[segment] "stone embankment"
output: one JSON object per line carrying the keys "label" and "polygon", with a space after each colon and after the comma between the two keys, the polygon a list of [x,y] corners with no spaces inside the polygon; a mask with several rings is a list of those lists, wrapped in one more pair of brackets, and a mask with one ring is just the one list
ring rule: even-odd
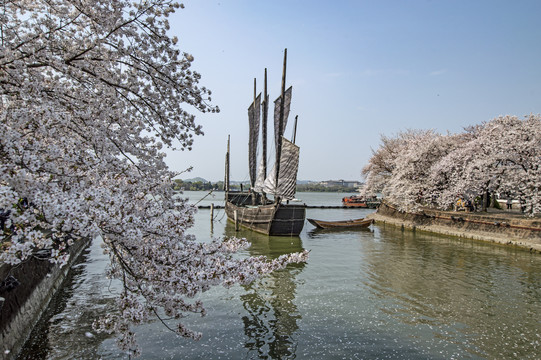
{"label": "stone embankment", "polygon": [[473,212],[439,211],[431,209],[422,209],[416,212],[406,212],[400,211],[390,204],[383,202],[376,212],[367,216],[380,223],[390,224],[413,230],[418,230],[478,240],[518,246],[533,252],[541,253],[541,218],[530,218],[518,213],[501,211],[481,212]]}
{"label": "stone embankment", "polygon": [[15,359],[41,315],[46,309],[51,299],[61,286],[70,268],[91,241],[78,241],[70,249],[70,261],[63,267],[53,264],[46,260],[32,257],[27,261],[16,266],[0,263],[0,310],[0,360]]}

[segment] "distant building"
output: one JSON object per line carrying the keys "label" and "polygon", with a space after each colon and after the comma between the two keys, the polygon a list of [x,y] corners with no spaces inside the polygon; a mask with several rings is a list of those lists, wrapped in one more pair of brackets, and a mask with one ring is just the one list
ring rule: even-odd
{"label": "distant building", "polygon": [[362,183],[358,181],[337,180],[326,180],[328,181],[324,181],[320,182],[320,185],[322,185],[326,187],[330,187],[339,186],[351,188],[356,188],[362,185]]}

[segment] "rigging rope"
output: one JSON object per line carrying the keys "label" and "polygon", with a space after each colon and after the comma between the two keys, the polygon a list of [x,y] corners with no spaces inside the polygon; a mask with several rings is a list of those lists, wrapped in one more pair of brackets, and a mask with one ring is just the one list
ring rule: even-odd
{"label": "rigging rope", "polygon": [[209,190],[211,191],[207,194],[194,204],[195,207],[197,204],[198,204],[204,199],[211,194],[214,190],[212,189],[213,190]]}

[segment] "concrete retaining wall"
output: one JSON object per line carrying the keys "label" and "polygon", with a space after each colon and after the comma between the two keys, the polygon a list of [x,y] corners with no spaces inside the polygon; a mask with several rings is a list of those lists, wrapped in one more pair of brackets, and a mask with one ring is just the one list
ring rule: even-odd
{"label": "concrete retaining wall", "polygon": [[40,260],[33,258],[15,267],[5,264],[0,264],[0,279],[4,280],[11,276],[8,282],[12,284],[16,280],[17,286],[5,288],[0,293],[0,297],[5,299],[0,310],[0,359],[4,360],[15,359],[40,317],[47,307],[52,297],[61,286],[72,265],[82,253],[85,248],[89,245],[90,241],[81,241],[74,244],[70,250],[70,259],[68,264],[61,268],[57,265],[52,264],[46,260]]}
{"label": "concrete retaining wall", "polygon": [[426,209],[413,213],[403,212],[398,210],[388,203],[382,203],[376,213],[367,216],[378,222],[395,225],[413,230],[418,230],[478,240],[518,246],[525,248],[533,252],[541,252],[541,218],[528,218],[521,215],[502,212],[498,213],[454,212],[441,211]]}

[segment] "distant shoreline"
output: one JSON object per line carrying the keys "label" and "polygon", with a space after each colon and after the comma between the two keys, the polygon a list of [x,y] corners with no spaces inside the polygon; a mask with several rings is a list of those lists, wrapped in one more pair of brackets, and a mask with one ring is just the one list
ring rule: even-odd
{"label": "distant shoreline", "polygon": [[[301,181],[297,183],[297,192],[339,192],[356,194],[361,183],[356,181],[327,181],[321,182]],[[198,191],[208,191],[212,190],[217,191],[223,191],[224,187],[224,181],[211,182],[201,178],[196,178],[195,181],[191,181],[176,179],[173,183],[173,190]],[[228,187],[232,190],[240,190],[241,186],[245,190],[249,189],[250,185],[249,182],[244,182],[231,181]]]}
{"label": "distant shoreline", "polygon": [[[341,193],[354,194],[358,194],[358,191],[353,190],[349,191],[335,190],[323,190],[319,191],[315,190],[297,190],[297,192],[312,192],[331,193]],[[207,192],[211,191],[211,189],[207,190],[206,189],[196,190],[185,189],[183,190],[173,189],[176,191],[190,191]],[[225,192],[221,189],[217,190],[212,189],[213,192]]]}

